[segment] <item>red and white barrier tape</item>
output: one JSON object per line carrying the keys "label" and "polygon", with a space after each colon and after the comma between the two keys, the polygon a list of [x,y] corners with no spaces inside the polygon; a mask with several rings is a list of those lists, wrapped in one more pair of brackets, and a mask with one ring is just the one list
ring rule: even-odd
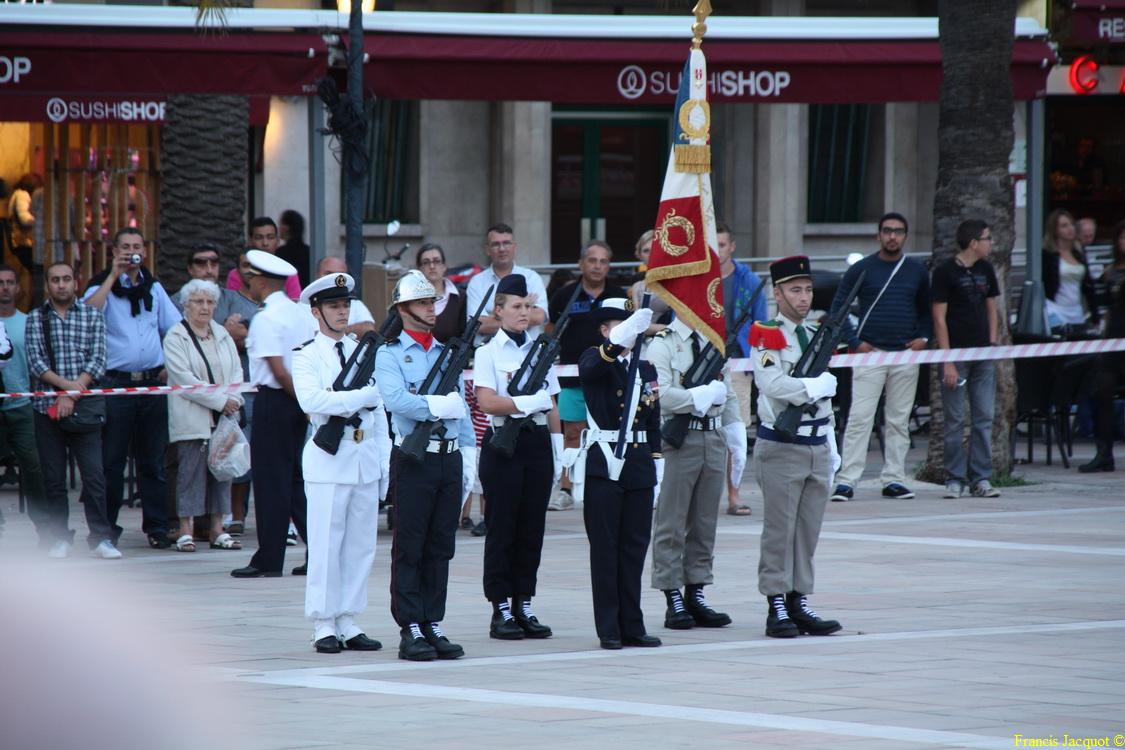
{"label": "red and white barrier tape", "polygon": [[194,391],[208,392],[213,391],[228,393],[245,392],[253,392],[257,390],[253,385],[245,383],[235,384],[210,384],[132,387],[92,389],[82,390],[61,390],[0,393],[0,398],[53,397],[63,395],[73,396],[104,395],[121,396],[164,395],[175,392]]}
{"label": "red and white barrier tape", "polygon": [[[881,351],[858,354],[839,354],[831,359],[830,366],[834,368],[975,361],[1066,356],[1125,351],[1125,338],[1105,339],[954,349],[905,350],[893,352]],[[249,384],[214,385],[208,384],[93,389],[80,391],[47,391],[0,393],[0,398],[47,397],[63,395],[161,395],[179,391],[255,392],[256,388]],[[751,358],[730,359],[731,370],[735,372],[748,372],[753,370]],[[577,365],[558,365],[552,370],[557,377],[578,377]],[[472,370],[464,370],[465,380],[472,380]]]}

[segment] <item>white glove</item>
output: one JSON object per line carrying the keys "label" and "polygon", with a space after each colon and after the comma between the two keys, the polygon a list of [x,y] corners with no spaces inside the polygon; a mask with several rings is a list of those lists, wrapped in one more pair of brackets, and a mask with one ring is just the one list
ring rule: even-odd
{"label": "white glove", "polygon": [[461,500],[462,504],[471,492],[475,483],[477,471],[477,461],[478,451],[476,447],[468,447],[462,446],[460,449],[463,464],[462,471],[462,479],[463,483]]}
{"label": "white glove", "polygon": [[692,401],[694,414],[701,417],[710,407],[714,400],[714,394],[709,384],[686,389]]}
{"label": "white glove", "polygon": [[727,447],[731,454],[731,462],[730,483],[737,488],[741,483],[742,476],[747,462],[747,454],[748,448],[745,423],[740,421],[723,426],[722,430]]}
{"label": "white glove", "polygon": [[551,433],[551,439],[553,459],[553,475],[552,486],[557,485],[562,475],[563,466],[564,438],[561,433]]}
{"label": "white glove", "polygon": [[718,380],[713,380],[708,385],[712,391],[712,406],[719,406],[724,404],[727,400],[728,392],[725,382]]}
{"label": "white glove", "polygon": [[[390,459],[393,444],[388,434],[384,431],[376,437],[379,454],[381,472],[379,483],[379,498],[381,502],[386,499],[389,487],[390,477]],[[385,419],[385,415],[382,410],[376,410],[375,419]]]}
{"label": "white glove", "polygon": [[832,398],[836,393],[836,386],[837,382],[835,376],[827,371],[814,378],[799,378],[805,389],[808,395],[809,400],[814,402],[826,398]]}
{"label": "white glove", "polygon": [[631,348],[635,342],[636,337],[647,331],[652,319],[653,311],[648,308],[643,308],[636,311],[628,318],[612,328],[609,334],[609,341],[614,344]]}
{"label": "white glove", "polygon": [[424,397],[427,402],[428,409],[435,418],[440,420],[449,419],[460,419],[466,412],[465,405],[460,395],[456,393],[445,395],[428,395]]}
{"label": "white glove", "polygon": [[539,412],[543,412],[550,411],[554,405],[553,400],[546,390],[541,390],[531,395],[511,397],[516,407],[523,414],[530,415]]}
{"label": "white glove", "polygon": [[827,432],[827,443],[829,447],[830,455],[830,473],[828,481],[829,487],[834,486],[836,475],[842,464],[842,460],[838,450],[835,430],[833,425],[829,424]]}
{"label": "white glove", "polygon": [[655,509],[659,497],[665,469],[665,459],[661,458],[656,458],[654,461],[656,476],[656,484],[653,490],[653,506]]}

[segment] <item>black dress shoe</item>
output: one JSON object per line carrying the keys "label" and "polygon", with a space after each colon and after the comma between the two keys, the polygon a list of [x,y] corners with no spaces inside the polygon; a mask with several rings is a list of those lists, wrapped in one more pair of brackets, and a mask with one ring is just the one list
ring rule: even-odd
{"label": "black dress shoe", "polygon": [[247,566],[242,568],[236,569],[231,571],[231,576],[237,578],[282,577],[282,571],[264,571],[252,566]]}
{"label": "black dress shoe", "polygon": [[378,641],[369,637],[362,633],[344,641],[344,647],[349,650],[366,651],[376,651],[381,650],[382,644]]}
{"label": "black dress shoe", "polygon": [[662,645],[661,638],[647,634],[643,634],[638,636],[624,637],[621,642],[624,646],[637,647],[658,647]]}
{"label": "black dress shoe", "polygon": [[437,652],[426,640],[417,626],[403,628],[399,649],[399,659],[414,661],[431,661],[437,659]]}
{"label": "black dress shoe", "polygon": [[621,639],[611,638],[600,638],[599,640],[601,649],[614,650],[619,650],[623,647]]}
{"label": "black dress shoe", "polygon": [[840,631],[842,627],[838,621],[822,619],[818,614],[809,607],[805,596],[797,592],[790,592],[786,598],[786,608],[790,618],[796,626],[801,634],[824,636]]}
{"label": "black dress shoe", "polygon": [[167,549],[171,547],[173,543],[172,541],[168,539],[166,531],[160,533],[147,535],[148,544],[151,548],[158,549]]}
{"label": "black dress shoe", "polygon": [[436,652],[438,659],[449,660],[460,658],[464,655],[463,647],[450,641],[441,630],[439,625],[434,624],[424,625],[420,628],[426,641]]}
{"label": "black dress shoe", "polygon": [[307,563],[294,567],[291,571],[291,574],[295,576],[307,576]]}
{"label": "black dress shoe", "polygon": [[695,621],[691,614],[684,610],[677,611],[671,607],[666,608],[666,614],[663,627],[671,629],[682,630],[690,629],[694,626]]}
{"label": "black dress shoe", "polygon": [[515,619],[517,623],[522,630],[525,637],[529,639],[543,639],[551,637],[554,634],[551,628],[539,622],[537,616],[524,617],[522,611],[518,611],[515,615]]}
{"label": "black dress shoe", "polygon": [[340,640],[335,636],[326,636],[315,641],[314,645],[317,653],[341,653]]}
{"label": "black dress shoe", "polygon": [[523,629],[514,617],[506,618],[500,613],[496,611],[491,618],[489,634],[491,638],[503,640],[518,640],[525,638]]}

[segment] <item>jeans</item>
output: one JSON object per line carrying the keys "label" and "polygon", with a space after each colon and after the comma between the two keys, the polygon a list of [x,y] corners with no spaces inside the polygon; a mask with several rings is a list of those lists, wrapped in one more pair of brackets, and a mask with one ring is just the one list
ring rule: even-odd
{"label": "jeans", "polygon": [[[942,384],[942,400],[944,416],[944,461],[948,480],[972,485],[990,478],[992,473],[991,443],[996,387],[994,361],[975,361],[955,364],[960,378],[967,381],[965,386],[950,388]],[[963,440],[965,420],[965,395],[967,391],[971,414],[971,430],[967,460]],[[940,369],[935,367],[935,372],[940,373]]]}
{"label": "jeans", "polygon": [[[117,521],[124,490],[124,474],[130,449],[134,458],[143,512],[142,528],[145,534],[163,537],[167,531],[167,504],[164,468],[164,458],[168,437],[167,401],[164,396],[119,396],[106,398],[107,421],[103,433],[102,446],[103,468],[105,476],[107,515],[118,537],[122,530]],[[107,376],[101,386],[110,388],[119,387],[162,385],[159,381],[134,381],[117,379]]]}
{"label": "jeans", "polygon": [[69,507],[66,452],[68,447],[78,466],[82,485],[81,497],[88,528],[87,542],[92,549],[104,540],[114,541],[116,536],[106,513],[105,483],[102,466],[101,431],[67,432],[61,429],[56,421],[41,413],[34,412],[35,438],[45,486],[44,499],[39,510],[31,514],[42,542],[46,544],[57,541],[72,542],[73,534],[68,527]]}

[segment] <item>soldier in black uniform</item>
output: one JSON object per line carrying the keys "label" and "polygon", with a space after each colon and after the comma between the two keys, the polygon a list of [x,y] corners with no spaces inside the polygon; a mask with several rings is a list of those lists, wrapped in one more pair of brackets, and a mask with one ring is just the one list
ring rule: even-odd
{"label": "soldier in black uniform", "polygon": [[[603,649],[619,649],[623,646],[660,647],[660,638],[646,634],[640,603],[643,565],[651,535],[654,492],[663,469],[656,369],[642,359],[630,402],[626,382],[631,349],[638,335],[647,329],[653,313],[648,308],[633,312],[631,301],[625,298],[604,298],[594,312],[605,342],[582,353],[578,364],[589,428],[582,434],[581,447],[568,456],[577,499],[584,498],[584,522],[590,545],[590,564],[596,629]],[[635,414],[626,434],[628,445],[622,463],[613,457],[623,415]]]}

